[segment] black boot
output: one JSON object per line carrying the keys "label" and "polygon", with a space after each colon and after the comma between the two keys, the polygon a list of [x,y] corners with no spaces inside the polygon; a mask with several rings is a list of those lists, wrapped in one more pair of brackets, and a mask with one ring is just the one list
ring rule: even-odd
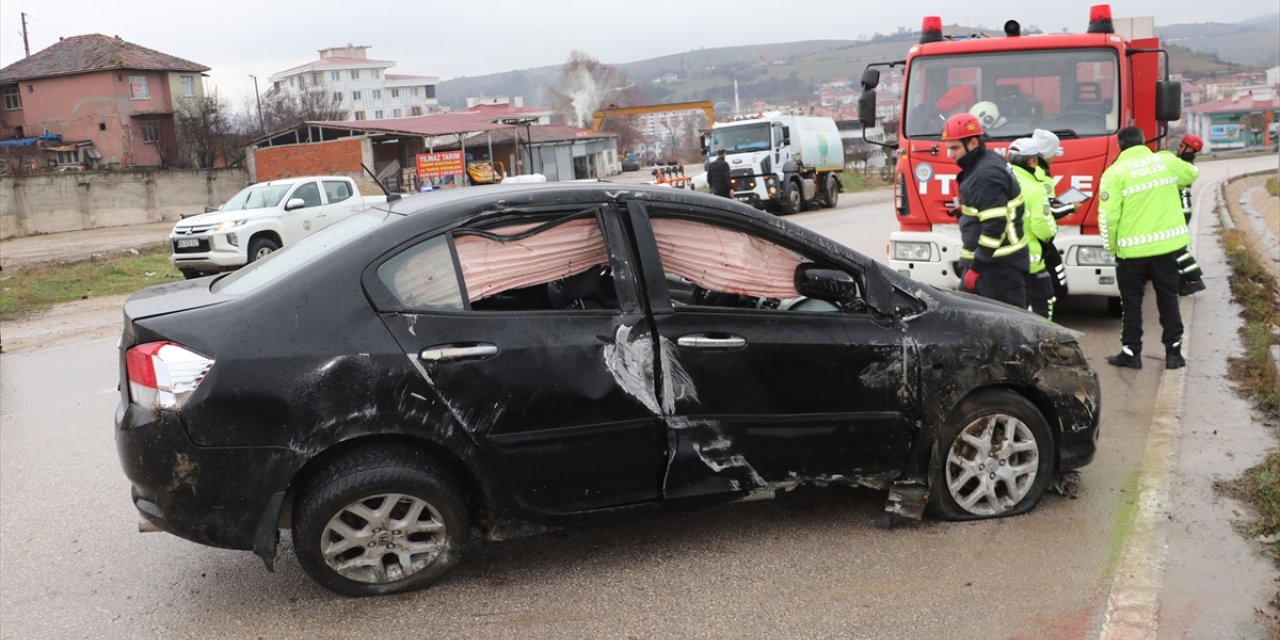
{"label": "black boot", "polygon": [[1166,355],[1165,359],[1166,365],[1166,369],[1177,369],[1185,367],[1186,363],[1185,359],[1181,354],[1180,341],[1166,347]]}
{"label": "black boot", "polygon": [[1136,352],[1128,346],[1124,346],[1119,354],[1107,357],[1106,361],[1113,366],[1137,369],[1142,369],[1142,364],[1140,354]]}

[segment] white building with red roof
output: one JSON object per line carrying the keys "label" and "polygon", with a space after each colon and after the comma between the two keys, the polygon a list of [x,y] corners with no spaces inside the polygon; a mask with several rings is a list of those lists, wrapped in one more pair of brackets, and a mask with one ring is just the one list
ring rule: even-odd
{"label": "white building with red roof", "polygon": [[1242,91],[1232,98],[1191,106],[1183,112],[1188,132],[1199,134],[1206,142],[1205,151],[1269,147],[1274,148],[1276,141],[1270,137],[1280,119],[1280,97],[1273,88],[1258,88],[1251,91]]}
{"label": "white building with red roof", "polygon": [[369,45],[347,46],[319,50],[320,59],[273,74],[270,78],[271,86],[269,91],[284,95],[296,95],[306,91],[323,91],[348,114],[348,120],[375,120],[423,115],[437,109],[436,88],[440,82],[437,76],[394,74],[387,71],[396,65],[394,61],[372,59],[367,56]]}

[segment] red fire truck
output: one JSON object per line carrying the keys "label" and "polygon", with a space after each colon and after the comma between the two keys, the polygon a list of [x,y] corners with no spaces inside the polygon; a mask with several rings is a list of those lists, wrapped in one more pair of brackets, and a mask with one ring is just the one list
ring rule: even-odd
{"label": "red fire truck", "polygon": [[[940,134],[946,117],[967,110],[984,120],[990,148],[1003,155],[1013,140],[1031,136],[1036,128],[1055,132],[1062,146],[1050,167],[1059,195],[1073,187],[1090,197],[1060,222],[1055,245],[1062,254],[1071,293],[1111,297],[1112,312],[1119,309],[1113,256],[1105,249],[1098,230],[1097,199],[1092,197],[1102,173],[1118,155],[1117,130],[1128,125],[1142,127],[1154,149],[1167,133],[1167,123],[1181,118],[1181,85],[1167,80],[1167,56],[1156,37],[1126,37],[1117,33],[1107,4],[1091,7],[1087,33],[1022,35],[1016,20],[1005,23],[1005,37],[943,36],[941,17],[924,17],[921,40],[909,50],[905,60],[870,64],[863,74],[859,116],[865,126],[874,126],[878,66],[905,66],[901,117],[898,133],[894,205],[900,228],[890,236],[890,263],[899,272],[940,287],[958,288],[956,269],[962,244],[953,211],[958,208],[957,165],[946,156]],[[1149,19],[1120,23],[1124,26],[1149,24]]]}

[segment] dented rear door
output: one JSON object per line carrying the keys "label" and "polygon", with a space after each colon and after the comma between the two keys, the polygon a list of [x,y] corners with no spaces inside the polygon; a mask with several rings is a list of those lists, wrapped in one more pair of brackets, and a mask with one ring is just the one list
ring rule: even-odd
{"label": "dented rear door", "polygon": [[[657,500],[666,456],[665,426],[639,389],[652,388],[652,370],[643,359],[625,360],[616,344],[633,334],[648,334],[629,263],[615,217],[602,205],[589,214],[604,227],[617,308],[517,309],[483,309],[480,299],[453,309],[422,302],[417,308],[387,309],[381,316],[421,375],[424,394],[446,409],[441,419],[467,431],[522,507],[549,513],[563,513]],[[414,245],[440,252],[429,277],[465,285],[467,266],[456,249],[461,230]],[[511,265],[487,270],[495,278],[527,276],[533,268]],[[396,280],[395,256],[379,268],[390,288],[412,286]],[[448,296],[422,293],[421,301],[442,300]],[[544,294],[536,287],[522,287],[520,295]]]}

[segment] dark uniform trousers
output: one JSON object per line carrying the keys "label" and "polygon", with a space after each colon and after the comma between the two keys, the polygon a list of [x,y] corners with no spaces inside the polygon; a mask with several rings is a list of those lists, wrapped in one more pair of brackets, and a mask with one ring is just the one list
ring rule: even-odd
{"label": "dark uniform trousers", "polygon": [[1183,249],[1177,251],[1152,257],[1117,259],[1117,282],[1122,301],[1122,329],[1121,342],[1136,355],[1140,354],[1142,347],[1142,306],[1146,283],[1150,281],[1155,292],[1162,332],[1161,340],[1166,348],[1180,341],[1183,333],[1183,325],[1180,315],[1178,291],[1180,273],[1177,257]]}
{"label": "dark uniform trousers", "polygon": [[976,286],[978,295],[1004,302],[1022,309],[1027,309],[1026,294],[1026,277],[1025,268],[1000,262],[993,262],[978,267],[979,277]]}

